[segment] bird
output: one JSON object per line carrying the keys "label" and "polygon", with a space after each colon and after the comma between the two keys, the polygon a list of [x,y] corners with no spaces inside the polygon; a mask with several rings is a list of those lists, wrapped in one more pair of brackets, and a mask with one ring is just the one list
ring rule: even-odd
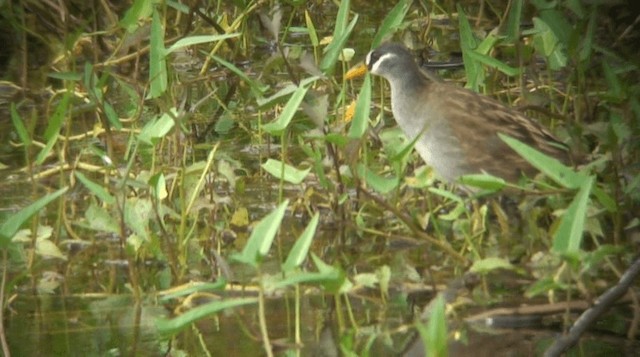
{"label": "bird", "polygon": [[[489,174],[517,184],[522,176],[533,177],[537,173],[536,169],[510,147],[499,137],[499,133],[512,137],[566,164],[571,163],[571,157],[565,145],[541,125],[515,109],[492,98],[441,80],[434,75],[423,72],[408,49],[400,43],[387,42],[367,53],[364,64],[371,74],[384,78],[390,84],[392,114],[409,141],[416,140],[414,147],[426,164],[430,166],[438,178],[449,183],[458,183],[461,176],[475,174]],[[354,74],[347,72],[347,80],[363,73]]]}

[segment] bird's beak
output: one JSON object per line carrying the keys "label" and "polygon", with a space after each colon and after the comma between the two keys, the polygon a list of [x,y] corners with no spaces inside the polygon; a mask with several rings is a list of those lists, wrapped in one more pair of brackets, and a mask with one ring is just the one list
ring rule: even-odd
{"label": "bird's beak", "polygon": [[354,67],[348,70],[348,71],[345,76],[346,81],[347,80],[351,80],[355,78],[362,77],[367,71],[367,67],[362,61],[361,63]]}

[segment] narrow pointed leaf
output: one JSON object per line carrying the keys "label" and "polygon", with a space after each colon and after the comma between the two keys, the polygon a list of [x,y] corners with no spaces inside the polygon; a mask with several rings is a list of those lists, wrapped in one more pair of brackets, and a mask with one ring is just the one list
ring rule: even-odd
{"label": "narrow pointed leaf", "polygon": [[589,199],[594,180],[594,177],[588,177],[580,189],[572,202],[563,215],[560,225],[554,235],[553,242],[553,250],[558,253],[564,254],[569,253],[574,253],[579,251],[581,245],[587,214]]}
{"label": "narrow pointed leaf", "polygon": [[358,139],[362,137],[366,131],[368,126],[369,120],[371,100],[371,77],[368,73],[365,78],[356,103],[355,112],[348,135],[349,138],[354,139]]}
{"label": "narrow pointed leaf", "polygon": [[242,252],[231,256],[231,259],[247,264],[254,267],[258,266],[263,257],[267,255],[272,243],[279,228],[288,204],[288,200],[285,200],[273,211],[262,219],[254,228]]}
{"label": "narrow pointed leaf", "polygon": [[149,98],[156,98],[163,94],[166,91],[168,83],[168,77],[166,65],[166,51],[164,45],[164,32],[158,11],[158,10],[154,8],[152,18],[150,44],[149,75],[150,85]]}
{"label": "narrow pointed leaf", "polygon": [[294,268],[299,267],[306,258],[319,221],[319,215],[317,212],[309,223],[292,248],[283,266],[283,271],[292,271]]}
{"label": "narrow pointed leaf", "polygon": [[6,248],[11,239],[25,222],[35,214],[38,213],[48,204],[65,193],[68,189],[68,187],[64,187],[37,200],[33,203],[10,216],[0,227],[0,248]]}
{"label": "narrow pointed leaf", "polygon": [[214,301],[192,309],[172,319],[161,318],[156,321],[156,328],[161,335],[168,336],[173,335],[190,326],[195,322],[218,312],[224,311],[236,307],[250,304],[254,304],[258,302],[258,298],[238,298],[236,299],[229,299],[218,301]]}
{"label": "narrow pointed leaf", "polygon": [[300,184],[310,172],[311,168],[308,168],[304,170],[300,170],[290,165],[285,164],[281,161],[273,159],[268,159],[265,163],[261,165],[263,169],[275,177],[293,184]]}
{"label": "narrow pointed leaf", "polygon": [[302,86],[297,88],[290,98],[280,114],[277,120],[271,123],[266,124],[263,126],[263,130],[269,133],[274,135],[279,134],[288,126],[294,115],[298,109],[309,87]]}
{"label": "narrow pointed leaf", "polygon": [[412,0],[400,0],[391,10],[383,20],[372,42],[371,47],[374,48],[378,47],[383,41],[395,33],[402,23],[410,7]]}

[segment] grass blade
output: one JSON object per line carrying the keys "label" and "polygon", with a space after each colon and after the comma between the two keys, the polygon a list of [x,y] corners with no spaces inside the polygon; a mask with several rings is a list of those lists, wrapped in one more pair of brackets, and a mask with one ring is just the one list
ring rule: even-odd
{"label": "grass blade", "polygon": [[65,193],[69,187],[65,187],[43,197],[9,217],[0,227],[0,248],[6,248],[10,242],[12,238],[24,223],[31,217],[39,212],[48,204]]}

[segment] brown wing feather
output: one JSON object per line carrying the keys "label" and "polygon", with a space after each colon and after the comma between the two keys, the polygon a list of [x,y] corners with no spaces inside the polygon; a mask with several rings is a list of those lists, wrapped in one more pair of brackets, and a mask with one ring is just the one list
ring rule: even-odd
{"label": "brown wing feather", "polygon": [[497,134],[504,133],[566,163],[569,162],[567,151],[562,150],[559,146],[559,141],[539,124],[531,120],[519,112],[493,99],[462,88],[446,84],[434,84],[433,93],[442,99],[439,104],[447,113],[452,126],[456,128],[454,132],[470,167],[474,167],[478,172],[483,171],[502,177],[510,181],[517,181],[522,173],[529,175],[535,174],[535,170],[521,157],[501,140]]}

